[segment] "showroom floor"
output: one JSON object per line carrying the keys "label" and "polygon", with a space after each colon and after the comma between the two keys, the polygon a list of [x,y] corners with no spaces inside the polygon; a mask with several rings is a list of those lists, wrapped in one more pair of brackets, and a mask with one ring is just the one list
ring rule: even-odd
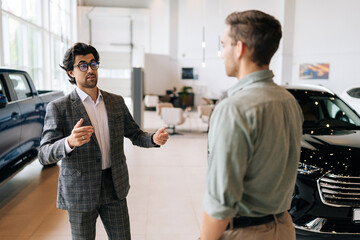
{"label": "showroom floor", "polygon": [[[194,240],[199,236],[202,211],[201,205],[205,184],[207,145],[206,125],[199,121],[195,112],[191,112],[183,125],[177,129],[183,134],[171,136],[167,144],[159,149],[145,149],[136,147],[126,140],[125,148],[129,168],[131,189],[128,198],[131,226],[132,240]],[[44,168],[35,160],[11,179],[0,186],[0,239],[5,240],[66,240],[71,239],[70,228],[66,211],[56,209],[57,182],[59,165],[49,168]],[[144,123],[144,129],[155,129],[161,127],[163,124],[155,112],[145,112]],[[108,239],[100,219],[97,223],[97,239]]]}

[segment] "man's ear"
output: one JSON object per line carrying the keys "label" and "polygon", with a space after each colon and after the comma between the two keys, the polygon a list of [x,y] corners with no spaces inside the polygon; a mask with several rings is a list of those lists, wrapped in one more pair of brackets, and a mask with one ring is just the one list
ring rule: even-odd
{"label": "man's ear", "polygon": [[71,70],[67,72],[70,76],[74,78],[73,70]]}
{"label": "man's ear", "polygon": [[236,51],[235,49],[236,53],[236,57],[239,58],[244,54],[244,48],[245,46],[243,42],[242,41],[238,41],[236,45]]}

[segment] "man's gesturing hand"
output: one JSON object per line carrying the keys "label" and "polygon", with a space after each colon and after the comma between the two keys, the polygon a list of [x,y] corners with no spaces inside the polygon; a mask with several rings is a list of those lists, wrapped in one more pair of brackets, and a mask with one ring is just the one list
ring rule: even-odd
{"label": "man's gesturing hand", "polygon": [[165,131],[166,127],[164,127],[158,130],[157,131],[153,136],[153,141],[158,145],[163,145],[167,142],[168,138],[168,133]]}
{"label": "man's gesturing hand", "polygon": [[93,127],[91,126],[87,126],[81,127],[82,123],[83,123],[83,119],[81,118],[76,124],[73,129],[70,136],[67,138],[70,148],[82,146],[84,144],[89,142],[91,136],[94,131]]}

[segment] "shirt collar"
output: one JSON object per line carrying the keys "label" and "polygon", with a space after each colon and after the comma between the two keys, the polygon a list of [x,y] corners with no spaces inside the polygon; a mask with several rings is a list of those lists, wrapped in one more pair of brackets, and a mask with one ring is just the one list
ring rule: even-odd
{"label": "shirt collar", "polygon": [[[78,95],[82,101],[83,102],[87,99],[85,98],[89,98],[91,99],[89,95],[76,86],[75,89]],[[101,99],[103,99],[103,97],[100,90],[98,88],[98,95],[97,102]]]}
{"label": "shirt collar", "polygon": [[263,81],[273,81],[272,79],[274,76],[273,72],[270,70],[260,70],[262,71],[257,71],[250,74],[246,76],[240,80],[233,86],[228,90],[227,95],[228,96],[230,96],[241,90],[247,86],[252,84],[256,82]]}

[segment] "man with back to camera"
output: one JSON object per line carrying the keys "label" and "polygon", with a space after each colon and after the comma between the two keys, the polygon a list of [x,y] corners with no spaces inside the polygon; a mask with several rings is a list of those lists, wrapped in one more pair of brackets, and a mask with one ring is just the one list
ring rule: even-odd
{"label": "man with back to camera", "polygon": [[200,240],[234,240],[238,239],[265,240],[291,240],[296,238],[292,220],[287,211],[290,207],[292,195],[294,189],[300,153],[300,144],[303,118],[301,110],[293,96],[286,90],[273,82],[273,73],[269,69],[270,60],[278,48],[282,33],[280,24],[274,17],[259,11],[251,10],[242,12],[235,12],[229,15],[226,19],[227,28],[222,37],[223,50],[222,55],[227,75],[239,80],[233,87],[228,90],[228,97],[219,103],[211,116],[208,140],[209,144],[209,150],[207,178],[207,186],[203,204],[204,211],[201,236]]}
{"label": "man with back to camera", "polygon": [[129,138],[133,144],[143,147],[158,147],[165,144],[168,138],[168,134],[163,128],[152,134],[142,131],[133,119],[121,96],[115,95],[101,90],[97,87],[99,60],[99,55],[96,49],[90,45],[82,43],[77,43],[65,53],[62,67],[68,75],[70,83],[76,84],[76,89],[64,97],[48,104],[46,112],[45,121],[38,159],[44,165],[53,164],[62,160],[59,176],[57,208],[68,210],[69,219],[71,227],[72,239],[77,240],[84,239],[88,240],[95,239],[96,221],[99,214],[110,240],[131,240],[130,228],[126,197],[129,190],[128,171],[123,146],[125,137]]}

